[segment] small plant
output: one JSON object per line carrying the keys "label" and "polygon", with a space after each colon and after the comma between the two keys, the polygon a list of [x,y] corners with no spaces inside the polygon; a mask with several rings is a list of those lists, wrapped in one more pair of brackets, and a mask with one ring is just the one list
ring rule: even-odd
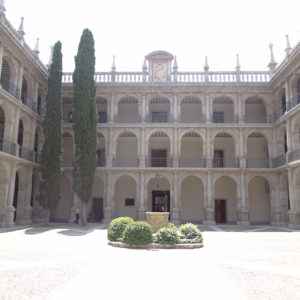
{"label": "small plant", "polygon": [[128,225],[133,223],[134,221],[132,218],[128,217],[120,217],[111,221],[111,222],[108,229],[108,239],[111,241],[121,241],[125,230]]}
{"label": "small plant", "polygon": [[179,227],[179,232],[183,243],[201,243],[203,240],[202,235],[200,231],[196,225],[191,223],[187,223],[182,225]]}
{"label": "small plant", "polygon": [[150,225],[148,223],[144,222],[133,222],[127,226],[123,234],[123,242],[129,245],[144,245],[151,244],[153,240],[152,233],[152,229]]}
{"label": "small plant", "polygon": [[155,235],[154,241],[159,244],[166,244],[171,245],[178,244],[180,240],[180,237],[177,229],[175,225],[173,223],[172,225],[168,224],[168,225],[160,229]]}

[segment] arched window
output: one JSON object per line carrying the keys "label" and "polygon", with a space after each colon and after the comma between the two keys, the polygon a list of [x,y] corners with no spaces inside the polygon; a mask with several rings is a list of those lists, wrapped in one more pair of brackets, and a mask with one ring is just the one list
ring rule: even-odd
{"label": "arched window", "polygon": [[27,102],[28,90],[28,85],[26,80],[23,76],[22,86],[21,93],[21,99],[24,104],[28,103]]}
{"label": "arched window", "polygon": [[2,66],[1,80],[1,84],[2,88],[9,92],[10,88],[11,72],[9,64],[6,59],[3,59]]}

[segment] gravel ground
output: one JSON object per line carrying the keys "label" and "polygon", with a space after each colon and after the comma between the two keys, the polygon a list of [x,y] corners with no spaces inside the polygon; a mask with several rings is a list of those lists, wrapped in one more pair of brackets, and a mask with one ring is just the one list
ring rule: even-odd
{"label": "gravel ground", "polygon": [[18,228],[9,231],[1,230],[0,237],[0,300],[16,300],[39,299],[43,300],[76,299],[140,299],[168,298],[179,299],[206,299],[271,300],[275,299],[292,300],[300,300],[300,232],[292,231],[285,228],[257,227],[239,227],[223,226],[203,227],[205,247],[201,249],[189,250],[130,250],[109,247],[106,243],[106,231],[99,226],[94,226],[87,230],[62,225],[54,227]]}

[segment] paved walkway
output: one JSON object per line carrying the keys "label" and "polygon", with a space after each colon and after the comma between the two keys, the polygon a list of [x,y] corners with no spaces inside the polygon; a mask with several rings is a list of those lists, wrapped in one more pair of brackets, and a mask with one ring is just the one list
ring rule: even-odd
{"label": "paved walkway", "polygon": [[95,226],[88,230],[83,230],[78,227],[59,226],[59,227],[30,228],[0,233],[0,300],[41,299],[45,300],[76,299],[146,299],[215,299],[246,300],[250,299],[261,300],[277,299],[294,300],[300,299],[300,232],[291,231],[287,228],[255,227],[244,228],[231,226],[203,227],[205,244],[205,248],[192,250],[129,250],[109,247],[106,243],[106,231]]}

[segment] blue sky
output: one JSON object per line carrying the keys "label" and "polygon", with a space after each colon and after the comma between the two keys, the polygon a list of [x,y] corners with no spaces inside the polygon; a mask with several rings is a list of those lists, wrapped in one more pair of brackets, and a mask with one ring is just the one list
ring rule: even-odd
{"label": "blue sky", "polygon": [[63,42],[64,64],[64,71],[73,71],[74,65],[74,59],[82,30],[87,27],[93,31],[96,44],[97,70],[102,71],[110,70],[112,62],[112,56],[116,55],[117,70],[141,70],[144,56],[154,50],[166,50],[177,56],[179,70],[202,70],[206,54],[211,70],[234,70],[237,52],[239,53],[242,70],[265,70],[269,61],[269,42],[274,43],[275,57],[278,63],[284,58],[285,40],[285,34],[289,34],[292,47],[300,41],[300,0],[280,0],[274,1],[264,0],[240,1],[232,0],[183,0],[99,0],[72,1],[68,0],[24,0],[6,0],[7,16],[13,25],[19,27],[20,17],[25,17],[26,41],[30,46],[34,46],[36,38],[40,36],[41,60],[46,63],[49,59],[50,45],[59,39]]}

